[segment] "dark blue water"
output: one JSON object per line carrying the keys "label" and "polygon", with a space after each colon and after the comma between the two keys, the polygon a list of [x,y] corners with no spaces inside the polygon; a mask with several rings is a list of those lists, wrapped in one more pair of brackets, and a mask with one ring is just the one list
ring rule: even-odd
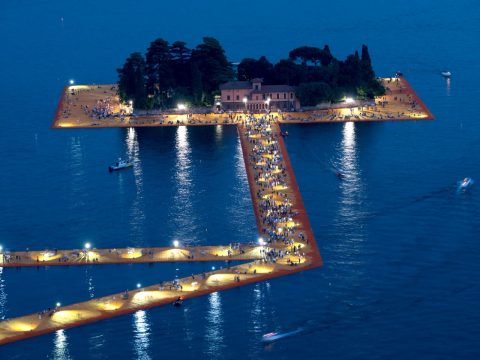
{"label": "dark blue water", "polygon": [[[478,359],[480,355],[480,285],[480,187],[458,194],[455,182],[468,175],[480,182],[479,54],[480,4],[475,1],[406,1],[332,2],[303,1],[301,5],[285,1],[255,3],[210,1],[178,3],[86,0],[82,1],[0,2],[0,126],[0,151],[3,171],[0,177],[0,244],[7,248],[80,247],[87,240],[97,247],[164,246],[176,239],[193,244],[244,242],[256,239],[256,229],[237,135],[234,127],[182,128],[174,129],[50,130],[49,126],[63,85],[72,77],[81,83],[115,82],[115,71],[131,51],[143,51],[154,37],[185,40],[193,47],[203,34],[219,37],[231,60],[267,54],[274,62],[295,46],[328,44],[340,58],[367,42],[378,74],[387,76],[401,69],[438,119],[434,122],[407,122],[289,126],[287,144],[301,190],[325,263],[324,268],[189,301],[183,309],[158,308],[1,347],[0,359],[97,359],[120,358],[155,359],[169,356],[178,359],[288,359],[292,358],[379,359],[421,358]],[[0,318],[9,318],[52,306],[57,301],[66,304],[131,288],[201,271],[212,264],[160,264],[146,265],[0,270]],[[272,331],[291,331],[301,326],[304,332],[265,348],[259,342],[262,334]],[[110,162],[128,153],[136,161],[133,170],[109,175],[106,169]],[[454,74],[449,84],[438,73],[446,68]],[[335,177],[333,168],[346,174],[342,182]]]}

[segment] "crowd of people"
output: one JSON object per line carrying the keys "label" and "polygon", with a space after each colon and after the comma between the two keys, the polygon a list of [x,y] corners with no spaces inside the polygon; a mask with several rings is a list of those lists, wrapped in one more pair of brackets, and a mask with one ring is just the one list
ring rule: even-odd
{"label": "crowd of people", "polygon": [[[245,135],[250,144],[250,148],[248,160],[253,170],[258,208],[262,226],[262,232],[267,245],[271,245],[263,254],[266,261],[276,262],[278,258],[293,255],[302,256],[299,247],[292,246],[297,241],[304,241],[305,237],[298,227],[298,223],[294,221],[298,214],[294,209],[289,186],[287,169],[279,147],[279,133],[272,128],[275,119],[273,115],[267,115],[260,118],[248,117],[243,122],[245,129]],[[280,249],[273,246],[281,244]]]}

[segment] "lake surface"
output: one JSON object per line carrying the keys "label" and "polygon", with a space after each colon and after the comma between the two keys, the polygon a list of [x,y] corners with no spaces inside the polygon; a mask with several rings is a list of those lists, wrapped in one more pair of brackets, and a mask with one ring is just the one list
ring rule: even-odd
{"label": "lake surface", "polygon": [[[480,176],[479,57],[480,5],[477,1],[437,2],[344,2],[319,6],[316,1],[261,3],[251,7],[239,2],[185,2],[179,10],[178,5],[146,0],[141,7],[134,2],[50,1],[0,3],[0,38],[3,44],[0,59],[0,149],[3,171],[0,177],[0,244],[9,249],[75,248],[89,240],[95,247],[166,246],[176,239],[189,244],[219,244],[256,240],[257,232],[237,133],[234,127],[147,129],[50,130],[50,125],[62,87],[71,77],[82,83],[116,82],[115,70],[130,52],[144,50],[155,37],[185,40],[192,47],[201,41],[202,34],[219,38],[232,61],[266,54],[274,62],[298,45],[328,45],[339,59],[367,42],[378,76],[389,76],[400,69],[436,117],[436,121],[288,126],[287,145],[299,185],[325,264],[323,268],[190,300],[180,309],[165,306],[0,347],[0,359],[103,359],[118,358],[155,359],[169,356],[178,359],[281,359],[302,358],[369,359],[440,358],[473,359],[480,358],[480,285]],[[58,301],[66,304],[150,284],[203,271],[213,264],[155,264],[32,269],[0,269],[0,318],[16,317],[52,306]],[[291,331],[301,327],[303,332],[265,348],[259,343],[262,334],[273,331]],[[133,170],[110,174],[106,167],[118,157],[127,154],[135,160]],[[456,182],[467,175],[478,181],[468,192],[458,192]],[[454,73],[449,83],[439,75],[444,68]],[[336,168],[346,175],[342,182],[333,175]]]}

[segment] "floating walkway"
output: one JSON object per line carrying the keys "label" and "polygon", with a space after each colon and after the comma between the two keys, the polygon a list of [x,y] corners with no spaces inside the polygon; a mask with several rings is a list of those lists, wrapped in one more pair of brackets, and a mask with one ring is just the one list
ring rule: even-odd
{"label": "floating walkway", "polygon": [[255,260],[259,260],[263,258],[261,253],[262,247],[258,245],[235,244],[228,246],[203,246],[181,247],[143,248],[99,249],[50,250],[34,251],[21,251],[5,252],[0,255],[0,267],[18,267],[51,266],[90,265],[113,264],[143,263],[176,262],[236,261]]}
{"label": "floating walkway", "polygon": [[[154,112],[135,115],[127,114],[125,106],[120,103],[117,93],[117,84],[106,84],[102,85],[74,85],[64,87],[51,128],[102,128],[147,127],[192,126],[227,125],[240,125],[245,119],[244,112],[228,113],[189,113],[185,111]],[[433,120],[434,116],[417,95],[412,87],[404,77],[397,78],[382,78],[381,80],[387,91],[385,96],[377,97],[372,105],[359,104],[355,102],[329,109],[314,109],[306,111],[292,112],[272,112],[275,121],[286,124],[303,123],[321,123],[344,122],[350,121],[361,122],[407,120]],[[262,118],[264,112],[254,115]]]}
{"label": "floating walkway", "polygon": [[[17,262],[7,262],[8,266],[37,266],[42,263],[49,265],[57,264],[62,257],[68,256],[67,265],[79,264],[108,263],[151,262],[155,257],[159,261],[199,261],[229,259],[262,258],[252,262],[138,289],[61,307],[41,310],[37,313],[10,319],[0,322],[0,345],[21,340],[134,312],[139,310],[172,303],[179,298],[185,300],[211,293],[270,279],[321,266],[322,262],[284,143],[278,125],[272,117],[258,119],[251,116],[241,122],[238,127],[258,229],[261,235],[258,246],[242,246],[229,257],[228,250],[233,251],[230,247],[167,248],[104,250],[81,250],[38,252],[19,252],[9,254],[20,257]],[[99,260],[90,261],[92,257]],[[47,255],[46,259],[39,257]]]}

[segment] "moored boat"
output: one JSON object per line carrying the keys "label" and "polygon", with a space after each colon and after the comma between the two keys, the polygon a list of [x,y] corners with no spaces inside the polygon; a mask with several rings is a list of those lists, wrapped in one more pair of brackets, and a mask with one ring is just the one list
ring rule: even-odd
{"label": "moored boat", "polygon": [[133,163],[129,161],[119,158],[119,160],[115,163],[114,164],[109,166],[109,172],[116,171],[127,168],[133,166]]}

